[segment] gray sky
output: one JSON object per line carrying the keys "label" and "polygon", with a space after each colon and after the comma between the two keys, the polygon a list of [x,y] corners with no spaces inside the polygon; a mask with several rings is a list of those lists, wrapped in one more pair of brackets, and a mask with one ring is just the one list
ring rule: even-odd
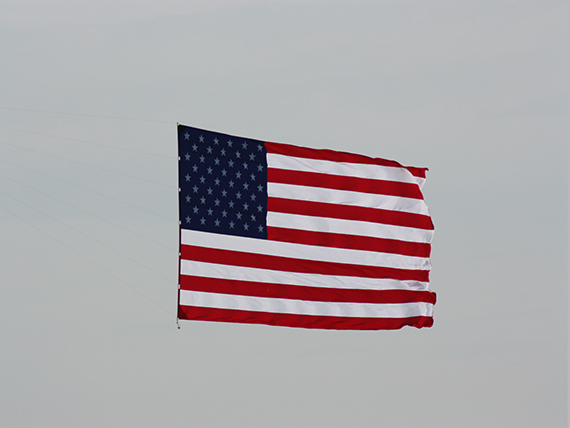
{"label": "gray sky", "polygon": [[[0,258],[0,426],[17,427],[567,427],[567,380],[568,10],[566,1],[175,1],[2,1],[0,17]],[[198,322],[175,323],[177,284],[177,199],[176,122],[256,139],[355,152],[430,169],[424,191],[436,228],[432,261],[431,287],[438,295],[433,329],[366,332],[343,332]]]}

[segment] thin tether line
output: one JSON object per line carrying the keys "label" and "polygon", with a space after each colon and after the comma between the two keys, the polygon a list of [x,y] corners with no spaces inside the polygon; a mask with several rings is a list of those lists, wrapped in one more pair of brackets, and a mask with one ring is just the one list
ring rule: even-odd
{"label": "thin tether line", "polygon": [[[163,310],[170,315],[173,315],[173,313],[154,301],[150,298],[125,282],[107,270],[97,264],[74,249],[53,236],[4,207],[0,207],[30,226],[41,232],[80,257],[109,275],[121,283],[137,293],[149,301]],[[112,116],[62,112],[33,109],[26,109],[0,106],[2,110],[20,111],[51,114],[100,118],[120,120],[146,122],[153,123],[174,124],[178,122],[135,118],[131,118]],[[133,205],[89,189],[84,188],[80,186],[74,185],[76,187],[125,204],[165,218],[168,218],[153,212]],[[68,184],[73,185],[73,184],[57,178],[21,166],[11,162],[7,162],[11,164],[37,173]],[[148,153],[140,151],[141,153],[152,154],[150,155],[172,158],[172,157],[161,155]],[[85,143],[106,146],[101,144],[78,140],[74,140]],[[57,138],[65,138],[36,133],[36,134]],[[102,245],[116,252],[115,250],[99,242]],[[139,152],[139,151],[130,149],[122,149],[125,150]],[[18,130],[18,131],[35,133],[31,131]],[[73,162],[68,159],[60,158],[61,159]],[[177,318],[177,323],[179,329],[180,327]],[[66,226],[74,230],[73,228],[64,224]],[[42,214],[46,215],[51,218],[50,216],[45,213]],[[155,184],[164,185],[159,183],[153,183]],[[23,204],[33,208],[27,204]],[[116,148],[116,147],[109,146],[109,147]],[[115,171],[105,170],[111,172]],[[88,238],[93,239],[86,235]],[[137,179],[137,177],[131,177]],[[160,274],[159,275],[167,278]],[[5,195],[10,197],[10,195]]]}
{"label": "thin tether line", "polygon": [[159,276],[169,281],[172,280],[171,279],[160,273],[154,270],[132,258],[114,249],[100,241],[69,225],[44,212],[27,203],[20,200],[0,190],[0,194],[1,193],[10,198],[44,215],[54,221],[62,225],[87,238],[101,245],[111,251],[122,256],[127,259],[149,271],[154,273]]}
{"label": "thin tether line", "polygon": [[0,106],[0,109],[5,110],[20,111],[42,113],[76,116],[102,118],[120,120],[134,121],[145,122],[162,123],[167,124],[174,124],[177,122],[156,120],[151,119],[131,118],[114,116],[100,115],[78,113],[62,112],[44,110],[34,109],[27,109],[10,107],[6,107]]}
{"label": "thin tether line", "polygon": [[165,308],[141,292],[119,278],[115,275],[82,254],[76,250],[55,237],[33,224],[24,219],[5,207],[1,206],[0,207],[25,223],[30,226],[39,231],[74,253],[91,264],[109,275],[115,279],[122,284],[126,286],[140,295],[169,314],[169,315],[173,315],[173,312]]}
{"label": "thin tether line", "polygon": [[129,203],[123,200],[112,197],[96,191],[91,189],[86,188],[78,185],[56,177],[35,170],[15,163],[4,159],[0,159],[0,161],[10,164],[15,166],[49,178],[53,179],[82,190],[87,191],[102,197],[118,202],[136,209],[138,209],[163,218],[173,222],[178,222],[179,220],[174,219],[155,212]]}
{"label": "thin tether line", "polygon": [[144,154],[152,156],[161,157],[169,159],[178,159],[174,156],[171,156],[148,152],[140,150],[118,147],[101,143],[98,143],[84,140],[66,137],[52,135],[38,132],[15,128],[3,126],[0,125],[0,128],[10,130],[38,135],[53,138],[71,141],[87,144],[119,150],[137,153]]}
{"label": "thin tether line", "polygon": [[163,247],[173,252],[177,251],[170,247],[145,236],[138,233],[125,227],[110,221],[104,218],[92,213],[89,211],[69,203],[65,201],[53,196],[46,193],[33,187],[12,179],[0,173],[0,177],[8,180],[27,188],[37,192],[45,196],[55,200],[68,206],[83,212],[98,219],[103,221],[116,227],[124,230],[146,240],[155,244]]}
{"label": "thin tether line", "polygon": [[169,188],[173,188],[173,186],[138,177],[104,168],[99,167],[82,162],[77,161],[55,155],[32,149],[13,144],[0,141],[0,144],[2,144],[37,153],[41,154],[45,156],[51,157],[80,165],[89,167],[95,169],[100,170],[127,177],[146,182],[165,187]]}

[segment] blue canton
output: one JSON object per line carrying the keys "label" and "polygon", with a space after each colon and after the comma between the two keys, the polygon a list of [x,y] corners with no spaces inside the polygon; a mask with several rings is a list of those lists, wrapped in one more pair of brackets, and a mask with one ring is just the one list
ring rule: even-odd
{"label": "blue canton", "polygon": [[210,232],[259,238],[267,238],[266,224],[267,202],[267,173],[266,150],[263,142],[179,125],[178,129],[179,151],[179,216],[182,228]]}

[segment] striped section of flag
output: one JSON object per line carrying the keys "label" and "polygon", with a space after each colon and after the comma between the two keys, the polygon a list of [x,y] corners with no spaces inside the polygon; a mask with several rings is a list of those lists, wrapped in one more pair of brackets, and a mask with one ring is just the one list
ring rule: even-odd
{"label": "striped section of flag", "polygon": [[434,228],[421,192],[426,169],[405,167],[396,162],[352,154],[257,141],[179,125],[180,181],[180,270],[179,319],[267,324],[293,327],[338,329],[396,329],[404,326],[427,327],[432,326],[435,294],[429,290],[430,252]]}

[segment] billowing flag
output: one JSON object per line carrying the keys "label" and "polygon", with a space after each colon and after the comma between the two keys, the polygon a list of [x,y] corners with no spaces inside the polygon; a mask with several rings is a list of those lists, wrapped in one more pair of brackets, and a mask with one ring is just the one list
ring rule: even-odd
{"label": "billowing flag", "polygon": [[435,294],[429,290],[430,252],[434,228],[420,189],[425,181],[425,168],[405,167],[396,162],[336,151],[305,148],[239,137],[178,125],[179,149],[180,281],[178,315],[180,319],[264,324],[293,327],[335,329],[396,329],[408,325],[420,328],[432,326]]}

